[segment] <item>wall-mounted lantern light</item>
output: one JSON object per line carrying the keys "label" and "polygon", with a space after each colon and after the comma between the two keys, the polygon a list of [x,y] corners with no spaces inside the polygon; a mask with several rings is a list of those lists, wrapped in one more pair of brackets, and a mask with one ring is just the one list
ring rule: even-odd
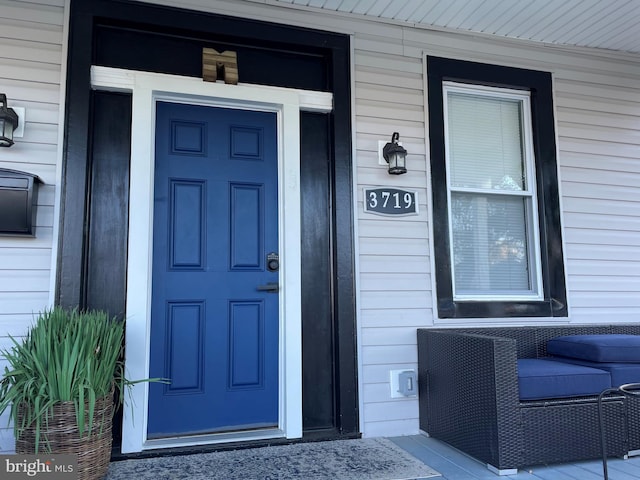
{"label": "wall-mounted lantern light", "polygon": [[5,147],[9,147],[14,144],[13,137],[14,131],[18,126],[19,121],[18,116],[12,108],[7,108],[6,94],[0,94],[0,146]]}
{"label": "wall-mounted lantern light", "polygon": [[388,173],[396,175],[407,173],[406,164],[406,160],[407,150],[405,149],[398,143],[399,139],[399,133],[394,131],[391,141],[384,146],[383,151],[383,156],[388,164]]}

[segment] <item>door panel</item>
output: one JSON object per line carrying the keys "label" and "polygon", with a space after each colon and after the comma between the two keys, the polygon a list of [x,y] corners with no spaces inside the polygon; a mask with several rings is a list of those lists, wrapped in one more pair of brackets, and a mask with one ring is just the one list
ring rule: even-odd
{"label": "door panel", "polygon": [[231,198],[230,210],[234,213],[231,219],[231,270],[258,270],[262,267],[261,263],[264,255],[262,241],[263,228],[261,224],[262,212],[261,212],[263,193],[261,185],[236,184],[230,184]]}
{"label": "door panel", "polygon": [[278,251],[277,160],[276,119],[275,113],[159,102],[157,106],[154,211],[154,233],[150,376],[171,378],[170,385],[150,384],[149,397],[148,438],[274,427],[278,426],[278,333],[279,323],[278,294],[257,289],[262,285],[278,282],[278,273],[266,269],[266,254]]}
{"label": "door panel", "polygon": [[204,307],[203,302],[195,302],[191,303],[183,302],[170,302],[167,306],[167,323],[168,331],[166,337],[167,342],[164,347],[167,357],[166,377],[172,379],[171,383],[166,389],[166,393],[203,392],[203,373],[204,369],[203,348]]}

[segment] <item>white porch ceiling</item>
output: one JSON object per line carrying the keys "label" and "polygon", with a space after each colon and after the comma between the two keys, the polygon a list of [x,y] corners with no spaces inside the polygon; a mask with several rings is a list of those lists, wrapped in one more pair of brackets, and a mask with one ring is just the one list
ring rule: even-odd
{"label": "white porch ceiling", "polygon": [[267,3],[297,8],[330,10],[351,15],[359,15],[371,19],[376,18],[381,20],[465,31],[561,45],[587,47],[640,54],[640,0],[262,0]]}

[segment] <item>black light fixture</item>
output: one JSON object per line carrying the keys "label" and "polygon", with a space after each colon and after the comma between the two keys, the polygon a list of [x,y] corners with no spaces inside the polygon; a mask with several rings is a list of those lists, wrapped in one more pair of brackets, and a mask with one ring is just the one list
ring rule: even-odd
{"label": "black light fixture", "polygon": [[399,133],[394,131],[391,141],[384,146],[383,151],[383,157],[389,165],[388,172],[390,174],[397,175],[407,173],[406,164],[406,160],[407,150],[405,149],[398,143],[399,139]]}
{"label": "black light fixture", "polygon": [[13,138],[14,130],[18,127],[19,119],[15,111],[11,108],[7,108],[7,100],[5,94],[0,94],[0,146],[5,147],[11,147],[14,143]]}

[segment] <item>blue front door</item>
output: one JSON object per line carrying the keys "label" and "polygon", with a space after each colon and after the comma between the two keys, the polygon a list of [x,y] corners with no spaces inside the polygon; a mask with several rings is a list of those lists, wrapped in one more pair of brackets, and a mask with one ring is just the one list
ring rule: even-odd
{"label": "blue front door", "polygon": [[171,384],[150,384],[148,412],[148,438],[157,438],[278,427],[278,341],[279,333],[278,280],[277,121],[275,113],[226,108],[158,102],[156,120],[150,376],[170,378]]}

